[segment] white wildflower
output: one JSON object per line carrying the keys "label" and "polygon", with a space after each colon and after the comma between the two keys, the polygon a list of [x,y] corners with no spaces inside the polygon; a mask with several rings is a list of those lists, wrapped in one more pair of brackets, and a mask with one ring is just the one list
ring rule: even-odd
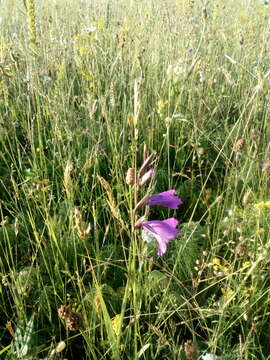
{"label": "white wildflower", "polygon": [[201,356],[201,360],[216,360],[220,359],[220,357],[215,355],[211,353],[207,353]]}
{"label": "white wildflower", "polygon": [[97,30],[98,29],[94,26],[90,26],[92,27],[83,28],[82,31],[82,33],[86,34],[96,32]]}

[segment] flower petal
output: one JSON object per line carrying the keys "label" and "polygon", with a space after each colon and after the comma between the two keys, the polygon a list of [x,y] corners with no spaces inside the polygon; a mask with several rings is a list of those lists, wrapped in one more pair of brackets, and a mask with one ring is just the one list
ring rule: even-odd
{"label": "flower petal", "polygon": [[183,203],[182,199],[174,195],[176,191],[174,190],[167,190],[167,191],[152,195],[149,197],[146,203],[146,205],[152,206],[153,205],[161,205],[166,207],[168,208],[175,209],[179,208],[177,207],[183,204]]}
{"label": "flower petal", "polygon": [[158,256],[162,256],[166,251],[168,242],[174,238],[179,234],[179,230],[175,228],[178,224],[178,220],[174,218],[168,218],[170,219],[162,220],[157,220],[147,221],[142,224],[143,227],[152,233],[152,234],[156,239],[159,245],[158,248]]}

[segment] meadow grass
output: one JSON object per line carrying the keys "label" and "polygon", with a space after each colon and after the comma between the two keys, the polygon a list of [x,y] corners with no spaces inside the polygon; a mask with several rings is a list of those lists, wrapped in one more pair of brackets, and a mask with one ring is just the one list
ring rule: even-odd
{"label": "meadow grass", "polygon": [[[269,76],[269,8],[254,0],[201,1],[177,0],[152,1],[2,0],[0,48],[0,219],[0,354],[2,359],[227,359],[269,359],[270,210],[269,176]],[[157,151],[155,162],[156,172],[149,186],[155,194],[173,188],[185,203],[175,211],[156,207],[150,209],[148,219],[162,219],[173,216],[179,220],[180,235],[169,243],[166,255],[158,258],[155,244],[143,242],[140,230],[134,231],[134,207],[138,201],[136,187],[124,181],[129,168],[139,169],[145,156]]]}

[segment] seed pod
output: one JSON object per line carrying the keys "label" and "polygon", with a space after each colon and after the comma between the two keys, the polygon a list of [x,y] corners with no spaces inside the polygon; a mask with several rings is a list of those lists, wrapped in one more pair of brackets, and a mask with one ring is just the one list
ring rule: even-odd
{"label": "seed pod", "polygon": [[135,184],[136,176],[136,172],[134,168],[129,168],[126,175],[126,183],[129,185]]}

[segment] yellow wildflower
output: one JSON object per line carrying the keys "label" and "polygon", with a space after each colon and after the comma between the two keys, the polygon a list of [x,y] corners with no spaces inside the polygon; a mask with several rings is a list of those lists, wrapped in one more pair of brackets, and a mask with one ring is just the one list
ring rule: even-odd
{"label": "yellow wildflower", "polygon": [[214,259],[213,257],[212,263],[216,265],[220,265],[221,263],[220,259],[215,257]]}
{"label": "yellow wildflower", "polygon": [[247,267],[252,263],[250,261],[246,261],[243,263],[243,267]]}
{"label": "yellow wildflower", "polygon": [[213,267],[213,269],[216,271],[218,271],[220,267],[221,263],[220,259],[215,257],[215,259],[214,257],[212,261]]}
{"label": "yellow wildflower", "polygon": [[227,266],[220,266],[220,271],[221,271],[225,274],[229,273],[229,267]]}
{"label": "yellow wildflower", "polygon": [[232,291],[232,289],[228,287],[229,288],[221,288],[222,294],[223,292],[223,297],[224,301],[226,301],[230,299],[234,296],[235,293],[233,289]]}
{"label": "yellow wildflower", "polygon": [[254,208],[259,211],[263,211],[269,209],[270,209],[270,201],[265,201],[267,202],[260,201],[262,202],[257,203],[253,205]]}

